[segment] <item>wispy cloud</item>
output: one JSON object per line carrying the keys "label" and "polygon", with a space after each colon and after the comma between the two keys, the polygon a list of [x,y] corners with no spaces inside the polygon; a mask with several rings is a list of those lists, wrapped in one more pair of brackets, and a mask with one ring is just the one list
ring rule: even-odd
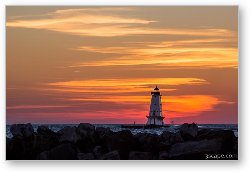
{"label": "wispy cloud", "polygon": [[85,86],[118,86],[116,87],[123,86],[143,86],[149,84],[155,83],[162,84],[171,85],[190,84],[202,84],[206,83],[206,80],[199,78],[124,78],[120,79],[99,79],[95,80],[75,81],[71,81],[61,82],[49,83],[49,85],[62,86],[80,87]]}
{"label": "wispy cloud", "polygon": [[[112,58],[104,59],[100,61],[91,61],[78,64],[69,67],[94,66],[99,66],[122,65],[134,65],[151,64],[161,66],[188,67],[238,67],[238,51],[237,47],[229,47],[222,44],[226,41],[223,39],[195,39],[197,40],[173,41],[153,43],[144,43],[144,45],[135,46],[131,47],[120,46],[106,47],[100,47],[82,46],[73,50],[82,51],[95,53],[110,54],[116,54],[116,56]],[[220,43],[223,45],[214,45],[214,43]],[[205,45],[201,45],[205,43]]]}
{"label": "wispy cloud", "polygon": [[[133,17],[127,17],[121,14],[118,9],[114,8],[87,8],[85,9],[74,9],[58,10],[54,12],[49,13],[41,18],[37,19],[16,19],[7,21],[6,26],[9,27],[16,27],[48,30],[60,32],[77,35],[88,36],[112,37],[117,36],[152,34],[175,35],[184,35],[207,36],[222,36],[231,35],[235,33],[225,29],[188,29],[166,28],[158,28],[150,27],[149,24],[158,21],[146,19]],[[126,10],[129,8],[123,8]]]}

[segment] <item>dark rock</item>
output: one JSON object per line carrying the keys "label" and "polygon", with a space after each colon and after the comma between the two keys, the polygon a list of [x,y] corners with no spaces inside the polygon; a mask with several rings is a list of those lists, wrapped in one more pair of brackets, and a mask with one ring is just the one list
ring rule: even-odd
{"label": "dark rock", "polygon": [[142,134],[137,134],[136,137],[138,139],[140,146],[139,144],[139,148],[142,150],[140,151],[147,152],[158,152],[160,149],[160,137],[158,135],[154,134],[144,133],[140,133]]}
{"label": "dark rock", "polygon": [[47,127],[49,126],[43,125],[40,126],[38,126],[37,131],[38,134],[42,134],[47,133],[45,134],[49,133],[54,132]]}
{"label": "dark rock", "polygon": [[105,154],[100,158],[103,160],[120,160],[120,157],[119,152],[115,150],[115,151],[110,152]]}
{"label": "dark rock", "polygon": [[103,147],[101,146],[96,146],[93,150],[94,155],[96,159],[100,159],[102,155],[103,155],[105,151]]}
{"label": "dark rock", "polygon": [[157,146],[154,147],[157,147],[157,151],[152,151],[156,153],[160,151],[165,151],[170,149],[171,148],[171,144],[170,144],[167,142],[159,142]]}
{"label": "dark rock", "polygon": [[227,152],[232,151],[234,147],[236,142],[237,142],[237,138],[232,130],[210,130],[207,129],[199,131],[197,138],[197,140],[211,139],[215,139],[220,140],[220,141],[222,145],[222,151]]}
{"label": "dark rock", "polygon": [[168,145],[171,145],[177,143],[182,142],[184,141],[179,132],[175,133],[167,131],[165,131],[159,136],[161,137],[161,141]]}
{"label": "dark rock", "polygon": [[93,153],[78,153],[77,157],[78,157],[79,160],[94,160],[95,158]]}
{"label": "dark rock", "polygon": [[79,124],[76,130],[77,135],[78,133],[79,139],[76,141],[76,145],[81,152],[91,152],[95,145],[96,145],[97,141],[96,137],[95,126],[87,123],[83,123]]}
{"label": "dark rock", "polygon": [[34,141],[34,147],[35,151],[40,152],[42,152],[50,149],[58,145],[59,143],[59,137],[56,133],[51,130],[46,126],[39,126],[37,130],[37,134],[35,134]]}
{"label": "dark rock", "polygon": [[6,145],[6,159],[11,160],[30,160],[35,158],[36,154],[36,153],[33,149],[33,137],[24,138],[22,137],[16,136],[8,140],[8,141]]}
{"label": "dark rock", "polygon": [[7,154],[6,157],[7,155],[6,159],[10,159],[8,157],[8,153],[11,151],[10,142],[11,144],[11,139],[7,137],[6,138],[6,152]]}
{"label": "dark rock", "polygon": [[182,138],[184,138],[186,140],[192,139],[196,137],[198,133],[198,128],[197,124],[194,123],[190,124],[184,123],[182,126],[181,124],[180,131]]}
{"label": "dark rock", "polygon": [[13,137],[18,137],[23,138],[21,137],[25,138],[32,137],[34,133],[34,131],[33,126],[29,123],[27,124],[15,124],[11,125],[10,130],[11,134],[12,132]]}
{"label": "dark rock", "polygon": [[106,147],[107,147],[109,151],[116,150],[118,151],[121,157],[121,159],[128,159],[128,155],[131,150],[136,150],[136,140],[132,134],[130,130],[122,130],[124,131],[114,132],[106,137]]}
{"label": "dark rock", "polygon": [[174,144],[169,151],[169,158],[174,159],[198,159],[204,159],[205,157],[205,153],[213,153],[220,152],[220,151],[222,148],[222,143],[217,139],[214,139],[210,140],[192,141],[190,141]]}
{"label": "dark rock", "polygon": [[98,142],[103,144],[105,141],[107,136],[111,135],[114,133],[109,129],[111,128],[97,127],[96,130],[97,138]]}
{"label": "dark rock", "polygon": [[71,143],[64,143],[48,151],[45,151],[39,154],[37,158],[37,159],[44,160],[74,160],[78,159],[77,156],[75,148],[74,149]]}
{"label": "dark rock", "polygon": [[80,123],[78,126],[79,133],[81,133],[81,131],[87,131],[91,132],[95,131],[95,126],[88,123]]}
{"label": "dark rock", "polygon": [[75,143],[82,138],[80,136],[77,132],[77,128],[75,127],[67,126],[65,127],[59,131],[58,130],[58,134],[60,134],[60,136],[59,141],[62,142],[68,141],[69,142]]}
{"label": "dark rock", "polygon": [[87,123],[83,123],[79,124],[77,128],[77,132],[81,137],[81,139],[86,139],[84,138],[93,139],[94,141],[95,133],[95,126],[92,125]]}
{"label": "dark rock", "polygon": [[153,156],[151,152],[139,152],[133,151],[129,153],[129,160],[152,160],[153,158]]}
{"label": "dark rock", "polygon": [[237,137],[233,134],[235,133],[231,130],[217,130],[207,129],[203,129],[198,132],[198,137],[196,138],[200,140],[204,139],[208,139],[221,138],[230,139],[234,139]]}
{"label": "dark rock", "polygon": [[34,136],[34,130],[31,124],[29,123],[27,124],[17,124],[11,125],[10,130],[13,136],[8,142],[6,146],[6,150],[7,154],[6,158],[9,159],[16,160],[20,159],[21,160],[29,160],[34,159],[36,155],[36,151],[33,150]]}
{"label": "dark rock", "polygon": [[234,146],[233,145],[234,151],[234,152],[238,152],[238,140],[236,140]]}

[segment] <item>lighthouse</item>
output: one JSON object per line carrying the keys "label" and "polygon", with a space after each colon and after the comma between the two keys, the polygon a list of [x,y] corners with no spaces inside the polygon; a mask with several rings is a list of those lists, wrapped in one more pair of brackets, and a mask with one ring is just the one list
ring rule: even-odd
{"label": "lighthouse", "polygon": [[164,125],[163,119],[164,119],[162,112],[162,110],[161,95],[159,89],[156,84],[156,86],[155,88],[151,93],[152,96],[151,101],[149,115],[146,117],[148,118],[146,126],[147,125],[161,126]]}

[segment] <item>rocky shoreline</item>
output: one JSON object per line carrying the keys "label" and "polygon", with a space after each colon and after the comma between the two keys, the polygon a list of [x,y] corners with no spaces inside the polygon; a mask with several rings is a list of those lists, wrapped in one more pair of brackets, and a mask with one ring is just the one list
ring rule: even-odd
{"label": "rocky shoreline", "polygon": [[65,127],[58,132],[54,132],[46,126],[39,126],[36,133],[31,124],[12,124],[10,130],[13,136],[12,138],[6,138],[6,159],[9,160],[207,160],[205,159],[214,160],[226,160],[224,159],[234,160],[238,160],[238,139],[234,134],[232,130],[223,130],[201,129],[200,130],[196,124],[182,124],[178,132],[174,133],[167,131],[165,131],[160,135],[145,133],[141,133],[133,135],[130,130],[125,130],[117,132],[113,132],[109,128],[97,127],[87,123],[82,123],[75,127],[69,126]]}

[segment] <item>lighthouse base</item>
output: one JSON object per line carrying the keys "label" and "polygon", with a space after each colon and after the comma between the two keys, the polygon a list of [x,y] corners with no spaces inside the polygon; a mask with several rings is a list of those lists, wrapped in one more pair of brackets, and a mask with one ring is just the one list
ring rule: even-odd
{"label": "lighthouse base", "polygon": [[163,118],[164,120],[164,117],[158,116],[147,116],[148,120],[146,125],[149,125],[162,126],[164,125]]}

